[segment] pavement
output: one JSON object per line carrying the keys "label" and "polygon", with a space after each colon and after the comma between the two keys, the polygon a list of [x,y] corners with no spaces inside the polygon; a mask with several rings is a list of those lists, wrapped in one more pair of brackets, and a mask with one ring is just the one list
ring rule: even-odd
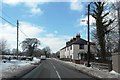
{"label": "pavement", "polygon": [[63,65],[61,65],[63,64],[59,62],[54,59],[45,59],[47,60],[42,60],[40,65],[36,68],[34,69],[30,72],[22,77],[20,80],[23,80],[28,79],[26,80],[31,79],[49,79],[54,80],[52,79],[63,80],[67,80],[65,79],[72,80],[80,80],[78,79],[82,80],[86,79],[87,80],[97,80],[97,79],[89,75],[83,73],[76,70]]}
{"label": "pavement", "polygon": [[72,63],[73,62],[63,61],[58,59],[52,58],[54,59],[60,63],[65,66],[68,66],[69,67],[77,70],[84,73],[85,74],[87,74],[96,78],[100,80],[120,80],[120,75],[111,74],[111,73],[107,71],[103,71],[95,68],[89,67],[84,66],[84,65]]}

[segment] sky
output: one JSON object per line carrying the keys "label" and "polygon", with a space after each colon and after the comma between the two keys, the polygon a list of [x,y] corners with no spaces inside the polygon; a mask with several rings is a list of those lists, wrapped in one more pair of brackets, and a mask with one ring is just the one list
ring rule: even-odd
{"label": "sky", "polygon": [[[0,39],[6,39],[10,49],[16,48],[16,37],[17,39],[16,33],[17,27],[15,26],[17,22],[18,19],[19,23],[19,44],[24,40],[26,39],[24,38],[35,38],[39,39],[41,43],[40,47],[41,49],[45,47],[45,46],[49,46],[51,48],[52,52],[56,52],[58,51],[65,46],[66,42],[67,41],[76,36],[76,34],[80,34],[82,38],[87,40],[87,2],[80,2],[80,0],[70,1],[61,1],[55,2],[55,0],[52,1],[48,0],[50,1],[44,0],[46,1],[38,0],[15,0],[2,0],[0,6],[2,7],[0,8],[2,12],[1,16],[6,19],[9,23],[5,21],[2,19],[0,19]],[[90,24],[91,24],[96,21],[90,15]],[[21,49],[21,46],[19,45],[19,49]],[[93,28],[91,27],[90,29],[92,30]],[[84,21],[84,22],[81,21],[85,20]]]}

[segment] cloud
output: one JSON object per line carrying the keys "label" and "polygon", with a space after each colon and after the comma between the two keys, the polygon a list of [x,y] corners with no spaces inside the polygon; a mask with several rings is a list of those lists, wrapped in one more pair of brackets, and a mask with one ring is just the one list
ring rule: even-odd
{"label": "cloud", "polygon": [[43,0],[45,1],[41,0],[28,0],[30,1],[26,0],[3,0],[2,2],[7,4],[10,5],[14,6],[22,3],[27,4],[43,4],[44,2],[48,2],[50,0]]}
{"label": "cloud", "polygon": [[[20,23],[19,36],[19,43],[24,40],[27,36],[30,37],[36,37],[37,36],[45,30],[43,28],[39,26],[40,27],[30,24],[31,23],[22,22]],[[17,28],[12,26],[7,23],[3,23],[5,24],[0,24],[0,28],[1,32],[0,30],[1,35],[0,33],[0,39],[2,39],[2,38],[7,40],[8,44],[12,47],[10,48],[16,48],[16,44],[17,34],[16,36],[17,32],[16,33],[17,29]],[[23,31],[24,33],[25,34],[22,33]]]}
{"label": "cloud", "polygon": [[[85,26],[89,24],[87,24],[88,18],[88,16],[84,16],[86,17],[79,19],[79,25],[85,25]],[[90,14],[90,25],[94,25],[96,21],[95,20]]]}
{"label": "cloud", "polygon": [[[69,36],[61,35],[57,35],[53,32],[54,33],[48,33],[45,29],[44,27],[39,26],[26,22],[20,22],[19,29],[19,43],[20,43],[24,40],[26,39],[24,38],[36,38],[40,40],[41,44],[40,48],[42,48],[46,46],[49,46],[53,52],[59,51],[61,48],[65,46],[65,42],[69,39],[71,38]],[[10,25],[11,24],[5,23],[4,24],[0,24],[0,34],[1,32],[0,37],[0,39],[4,39],[7,40],[7,41],[10,46],[9,48],[11,49],[16,48],[17,32],[16,33],[17,29],[17,28]],[[19,49],[22,50],[20,45],[19,44]]]}
{"label": "cloud", "polygon": [[81,11],[83,7],[81,2],[78,0],[73,0],[75,1],[71,1],[70,8],[71,10],[80,11]]}
{"label": "cloud", "polygon": [[53,32],[56,34],[58,34],[58,31],[56,30]]}
{"label": "cloud", "polygon": [[42,14],[43,13],[41,9],[40,8],[36,8],[34,6],[31,10],[31,13],[34,14],[39,14],[37,13]]}
{"label": "cloud", "polygon": [[50,46],[50,47],[53,52],[59,51],[63,46],[64,48],[65,44],[67,38],[63,37],[42,37],[44,38],[40,38],[41,42],[43,42],[44,46]]}
{"label": "cloud", "polygon": [[44,13],[43,12],[39,6],[40,5],[44,4],[46,2],[40,2],[41,0],[38,1],[34,0],[28,0],[30,1],[26,0],[3,0],[3,3],[7,4],[11,6],[15,6],[19,4],[22,4],[29,8],[30,8],[30,13],[33,15],[40,14]]}
{"label": "cloud", "polygon": [[51,33],[47,34],[46,33],[46,37],[55,37],[55,35]]}
{"label": "cloud", "polygon": [[44,27],[38,26],[30,23],[24,22],[20,22],[20,28],[19,26],[20,30],[21,30],[27,34],[28,36],[29,38],[29,36],[34,37],[38,36],[40,33],[45,32]]}

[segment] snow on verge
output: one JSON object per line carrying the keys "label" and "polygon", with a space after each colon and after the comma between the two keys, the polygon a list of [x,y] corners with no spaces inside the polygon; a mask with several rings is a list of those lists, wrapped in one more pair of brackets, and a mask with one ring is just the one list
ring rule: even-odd
{"label": "snow on verge", "polygon": [[33,66],[35,66],[31,64],[38,63],[40,62],[40,59],[39,59],[35,57],[34,56],[33,61],[21,60],[14,60],[16,59],[9,61],[8,61],[5,63],[2,62],[4,61],[0,61],[0,79],[1,80],[1,78],[8,78],[12,76],[14,76],[14,74],[17,74],[24,70],[25,70]]}
{"label": "snow on verge", "polygon": [[[71,66],[76,69],[84,72],[93,76],[100,78],[117,78],[119,80],[120,76],[120,75],[114,74],[110,74],[112,73],[101,70],[95,69],[97,68],[87,67],[85,66],[80,64],[76,64],[71,62],[64,61],[53,58],[53,59],[62,63],[63,64],[67,64],[65,65]],[[111,72],[114,73],[116,72]]]}
{"label": "snow on verge", "polygon": [[117,75],[120,75],[120,74],[116,72],[113,70],[109,73]]}

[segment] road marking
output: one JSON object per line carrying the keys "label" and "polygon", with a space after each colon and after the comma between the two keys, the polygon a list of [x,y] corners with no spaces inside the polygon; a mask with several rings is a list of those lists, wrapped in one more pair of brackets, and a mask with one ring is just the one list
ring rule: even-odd
{"label": "road marking", "polygon": [[56,71],[56,67],[52,64],[54,63],[50,62],[55,70],[59,79],[60,80],[62,80],[57,70]]}
{"label": "road marking", "polygon": [[57,70],[56,71],[56,72],[58,76],[59,79],[61,80],[61,78]]}

